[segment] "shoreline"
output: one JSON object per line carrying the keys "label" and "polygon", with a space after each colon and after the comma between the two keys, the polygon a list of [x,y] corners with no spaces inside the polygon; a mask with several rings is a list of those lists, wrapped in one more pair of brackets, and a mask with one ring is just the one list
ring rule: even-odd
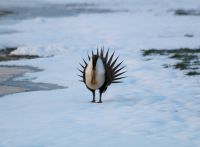
{"label": "shoreline", "polygon": [[[25,78],[23,79],[25,73],[30,72],[39,72],[44,70],[40,69],[30,66],[16,66],[0,65],[0,98],[5,97],[3,96],[8,95],[16,93],[34,91],[39,91],[50,90],[63,89],[67,88],[67,87],[56,85],[58,84],[44,83],[35,83],[30,80]],[[22,78],[21,80],[15,80],[18,78]]]}

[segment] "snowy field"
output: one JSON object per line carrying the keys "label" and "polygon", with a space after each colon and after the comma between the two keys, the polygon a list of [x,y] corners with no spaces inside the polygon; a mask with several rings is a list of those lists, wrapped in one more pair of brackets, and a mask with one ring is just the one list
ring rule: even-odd
{"label": "snowy field", "polygon": [[[193,10],[200,10],[200,0],[162,0],[146,0],[140,1],[136,0],[124,1],[105,0],[100,3],[93,0],[86,1],[82,0],[71,1],[59,0],[42,0],[49,3],[64,4],[72,3],[82,4],[87,2],[93,4],[95,8],[104,8],[116,11],[112,13],[81,13],[75,16],[61,17],[43,17],[39,16],[30,19],[22,20],[16,23],[0,25],[0,30],[13,30],[18,33],[0,34],[0,45],[2,49],[5,47],[18,47],[18,49],[11,54],[36,54],[45,58],[4,62],[0,62],[0,65],[27,65],[37,67],[45,70],[41,72],[26,73],[24,78],[34,79],[33,82],[52,83],[67,87],[69,88],[58,90],[20,93],[6,96],[0,99],[0,147],[40,147],[38,146],[51,147],[81,146],[88,147],[106,147],[111,146],[120,147],[124,146],[131,147],[200,147],[200,76],[190,77],[185,75],[184,71],[177,70],[172,68],[163,68],[162,64],[169,63],[175,63],[178,61],[170,59],[165,56],[159,56],[143,57],[141,53],[141,49],[174,49],[183,47],[196,48],[200,47],[200,16],[189,15],[185,16],[174,15],[174,11],[178,9]],[[127,77],[122,84],[114,84],[110,86],[102,98],[103,104],[89,102],[92,100],[92,94],[79,80],[77,67],[80,68],[79,62],[83,62],[81,58],[87,59],[87,52],[91,54],[91,50],[101,46],[112,51],[116,50],[116,56],[120,54],[119,61],[124,60],[123,65],[127,65]],[[195,37],[185,37],[186,34],[191,34]],[[5,1],[0,4],[9,5],[8,1]],[[98,93],[96,90],[96,98],[98,101]],[[24,5],[28,5],[28,1]]]}

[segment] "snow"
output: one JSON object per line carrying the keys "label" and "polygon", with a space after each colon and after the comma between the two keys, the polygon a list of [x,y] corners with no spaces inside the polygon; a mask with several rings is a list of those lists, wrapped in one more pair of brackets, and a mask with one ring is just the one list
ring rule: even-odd
{"label": "snow", "polygon": [[[0,99],[0,146],[7,146],[11,147],[22,146],[83,146],[88,147],[97,146],[110,146],[163,147],[168,146],[175,147],[179,146],[184,147],[192,146],[196,147],[200,146],[200,110],[199,77],[193,77],[185,76],[183,71],[170,68],[163,68],[162,64],[172,64],[178,62],[163,56],[157,56],[143,57],[140,50],[153,48],[162,49],[171,49],[183,47],[195,48],[199,47],[200,33],[200,20],[198,16],[176,16],[172,13],[164,10],[174,9],[180,6],[186,9],[199,8],[200,2],[195,0],[192,4],[189,0],[181,1],[177,0],[161,2],[157,0],[149,1],[145,1],[137,2],[133,0],[125,2],[119,1],[119,6],[111,6],[112,2],[104,7],[121,8],[126,8],[128,7],[139,8],[134,11],[97,14],[81,14],[77,16],[58,18],[41,18],[46,21],[39,22],[34,19],[24,20],[19,23],[15,24],[0,26],[0,29],[17,30],[19,33],[0,35],[1,45],[5,46],[14,45],[20,47],[11,54],[32,54],[51,58],[40,58],[36,59],[1,62],[0,65],[25,65],[34,66],[45,70],[41,72],[27,73],[24,75],[34,82],[53,83],[68,87],[67,89],[49,91],[29,92],[7,95]],[[128,65],[125,70],[129,70],[126,74],[127,77],[122,84],[112,84],[102,96],[103,104],[93,103],[89,103],[92,99],[92,93],[79,80],[77,67],[81,68],[78,62],[82,62],[81,56],[87,60],[87,51],[91,56],[91,50],[104,45],[105,49],[110,48],[110,53],[116,49],[115,59],[120,53],[119,62],[125,58],[124,65]],[[191,34],[195,37],[184,37],[185,34]],[[150,11],[145,11],[152,7],[158,9]],[[98,101],[98,91],[96,91],[96,100]],[[54,0],[47,1],[55,2]],[[157,7],[163,5],[164,7]]]}
{"label": "snow", "polygon": [[10,53],[13,55],[37,55],[43,57],[49,57],[60,54],[65,53],[66,53],[68,48],[65,46],[60,46],[50,45],[46,47],[39,47],[29,46],[23,47],[23,46],[16,48],[18,49]]}
{"label": "snow", "polygon": [[2,46],[0,46],[0,50],[6,50],[6,48]]}
{"label": "snow", "polygon": [[33,20],[36,22],[44,22],[45,20],[44,19],[40,17],[37,17]]}

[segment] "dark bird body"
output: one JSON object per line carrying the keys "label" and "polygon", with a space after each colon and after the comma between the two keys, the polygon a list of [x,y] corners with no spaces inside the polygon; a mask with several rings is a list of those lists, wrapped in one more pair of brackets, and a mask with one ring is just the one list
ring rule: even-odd
{"label": "dark bird body", "polygon": [[100,96],[99,103],[102,103],[101,99],[102,93],[103,93],[108,89],[106,88],[112,84],[110,83],[122,83],[122,81],[117,81],[126,77],[118,77],[121,75],[125,73],[127,71],[119,73],[125,66],[119,69],[118,68],[122,63],[123,61],[114,67],[115,64],[119,56],[112,62],[113,57],[114,55],[114,51],[109,60],[108,58],[109,48],[105,56],[104,55],[104,50],[102,47],[100,54],[99,53],[97,48],[97,53],[95,56],[92,50],[92,59],[88,54],[89,64],[83,59],[85,66],[81,65],[83,69],[83,71],[82,72],[79,68],[78,70],[82,73],[82,75],[78,75],[84,79],[80,81],[83,82],[84,82],[86,86],[93,94],[93,100],[90,102],[95,102],[95,90],[98,89],[99,89]]}

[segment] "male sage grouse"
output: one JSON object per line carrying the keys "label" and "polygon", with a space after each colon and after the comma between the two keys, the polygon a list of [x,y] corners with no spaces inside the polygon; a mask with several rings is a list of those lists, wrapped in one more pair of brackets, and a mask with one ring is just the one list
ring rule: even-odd
{"label": "male sage grouse", "polygon": [[98,89],[99,89],[100,96],[99,103],[102,103],[101,98],[102,93],[104,93],[107,89],[108,85],[109,87],[111,83],[122,83],[122,81],[118,81],[119,79],[126,78],[124,77],[117,77],[119,76],[126,72],[126,71],[119,73],[125,66],[119,69],[118,68],[122,63],[123,61],[116,66],[114,67],[115,64],[119,56],[112,62],[112,60],[114,53],[114,51],[109,60],[108,59],[109,48],[105,56],[104,55],[104,50],[102,47],[101,50],[100,55],[97,48],[97,53],[95,56],[92,50],[92,59],[88,54],[89,63],[88,65],[84,59],[83,60],[86,66],[81,65],[83,69],[83,71],[82,72],[79,68],[78,70],[82,73],[82,77],[81,75],[77,75],[83,78],[84,79],[79,81],[86,83],[85,84],[86,86],[93,94],[93,100],[90,102],[95,102],[95,90]]}

